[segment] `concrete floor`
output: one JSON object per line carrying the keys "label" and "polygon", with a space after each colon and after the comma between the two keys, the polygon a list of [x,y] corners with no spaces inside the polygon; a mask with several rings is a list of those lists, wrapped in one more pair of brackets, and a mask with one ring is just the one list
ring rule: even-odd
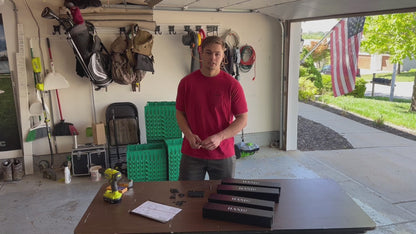
{"label": "concrete floor", "polygon": [[[289,178],[327,178],[335,180],[344,190],[377,224],[377,228],[367,233],[416,233],[416,188],[414,184],[416,180],[416,154],[416,142],[399,137],[377,130],[309,105],[299,103],[299,114],[308,119],[322,123],[343,135],[353,145],[355,149],[345,150],[300,152],[296,151],[284,152],[275,148],[263,147],[254,155],[237,160],[236,171],[236,178],[258,179]],[[104,181],[92,182],[89,177],[73,177],[71,184],[66,185],[62,180],[52,181],[41,178],[40,173],[35,175],[25,176],[23,180],[18,182],[0,182],[0,233],[72,233],[89,204]],[[63,172],[60,172],[60,178],[63,178]]]}

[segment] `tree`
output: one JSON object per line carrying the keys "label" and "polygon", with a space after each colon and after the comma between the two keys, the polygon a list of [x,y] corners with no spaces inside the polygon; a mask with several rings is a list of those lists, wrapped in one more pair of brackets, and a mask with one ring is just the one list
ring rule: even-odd
{"label": "tree", "polygon": [[[361,44],[361,49],[371,53],[387,53],[391,55],[392,63],[401,63],[406,58],[415,59],[416,51],[416,13],[402,13],[398,14],[393,14],[372,16],[366,17],[366,22],[364,26],[364,35]],[[411,111],[416,111],[416,93],[414,88],[412,96]]]}
{"label": "tree", "polygon": [[[305,61],[301,64],[300,69],[300,77],[304,77],[308,80],[312,81],[317,89],[321,92],[323,87],[322,82],[322,77],[320,73],[316,68],[314,64],[314,60],[311,55],[305,59]],[[308,50],[304,47],[300,56],[302,58],[303,58],[308,54]]]}
{"label": "tree", "polygon": [[[310,56],[312,57],[313,61],[315,61],[318,63],[318,67],[321,67],[321,62],[323,61],[325,65],[325,60],[329,57],[330,53],[330,51],[328,47],[327,39],[324,39],[317,47],[312,53]],[[310,51],[317,45],[318,41],[311,41],[310,45],[306,46],[305,47],[308,52]]]}

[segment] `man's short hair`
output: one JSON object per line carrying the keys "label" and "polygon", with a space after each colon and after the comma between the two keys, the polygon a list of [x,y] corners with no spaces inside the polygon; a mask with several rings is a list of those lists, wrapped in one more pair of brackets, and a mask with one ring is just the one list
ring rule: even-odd
{"label": "man's short hair", "polygon": [[223,50],[225,50],[225,46],[224,42],[222,38],[218,36],[209,36],[205,38],[201,44],[201,48],[203,51],[205,47],[212,44],[217,44],[221,45]]}

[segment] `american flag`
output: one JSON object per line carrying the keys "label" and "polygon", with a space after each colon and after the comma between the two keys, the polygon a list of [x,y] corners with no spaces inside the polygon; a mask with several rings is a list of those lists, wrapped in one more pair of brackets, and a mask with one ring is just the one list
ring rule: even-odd
{"label": "american flag", "polygon": [[352,18],[346,18],[341,20],[332,30],[330,35],[331,65],[331,71],[333,92],[335,97],[351,92],[355,89],[355,80],[358,67],[358,56],[362,33],[365,20],[365,17],[354,17]]}

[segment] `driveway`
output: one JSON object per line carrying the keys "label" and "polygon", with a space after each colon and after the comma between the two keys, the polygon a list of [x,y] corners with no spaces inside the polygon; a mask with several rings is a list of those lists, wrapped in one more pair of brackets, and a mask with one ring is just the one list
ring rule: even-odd
{"label": "driveway", "polygon": [[[405,99],[411,99],[413,91],[413,86],[414,82],[396,82],[394,89],[394,98]],[[391,88],[392,87],[384,85],[376,84],[374,86],[374,96],[390,97]],[[373,84],[371,83],[367,83],[366,85],[366,89],[365,96],[371,96],[372,92],[372,88]]]}

